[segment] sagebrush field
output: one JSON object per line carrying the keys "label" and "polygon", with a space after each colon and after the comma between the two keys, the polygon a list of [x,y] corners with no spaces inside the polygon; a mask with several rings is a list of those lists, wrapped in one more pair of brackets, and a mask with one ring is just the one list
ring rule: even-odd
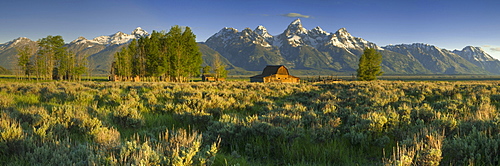
{"label": "sagebrush field", "polygon": [[153,83],[101,82],[46,82],[40,83],[0,82],[0,165],[472,165],[500,165],[500,117],[497,110],[500,105],[500,82],[411,82],[377,81],[373,82],[343,82],[327,84],[270,84],[239,82],[201,83]]}

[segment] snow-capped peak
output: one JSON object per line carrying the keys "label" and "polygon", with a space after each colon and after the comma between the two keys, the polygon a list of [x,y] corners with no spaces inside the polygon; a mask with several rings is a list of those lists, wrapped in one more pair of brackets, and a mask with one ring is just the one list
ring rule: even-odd
{"label": "snow-capped peak", "polygon": [[219,31],[219,32],[214,35],[216,37],[223,36],[227,34],[235,34],[239,31],[238,30],[234,28],[224,27],[224,28]]}
{"label": "snow-capped peak", "polygon": [[143,37],[144,36],[148,36],[149,34],[148,32],[144,30],[140,27],[137,27],[131,34],[135,36],[137,38]]}
{"label": "snow-capped peak", "polygon": [[116,44],[118,45],[126,43],[132,40],[133,39],[137,38],[135,37],[137,36],[133,35],[126,34],[122,32],[118,32],[112,36],[111,37],[109,43],[112,44]]}
{"label": "snow-capped peak", "polygon": [[413,43],[411,44],[402,44],[392,45],[388,45],[383,48],[386,48],[391,50],[394,49],[401,49],[399,48],[406,49],[419,49],[427,51],[432,51],[430,50],[439,51],[443,51],[442,49],[433,45],[428,44],[424,43]]}
{"label": "snow-capped peak", "polygon": [[72,44],[82,44],[88,42],[88,40],[84,37],[81,36],[76,39],[70,42]]}
{"label": "snow-capped peak", "polygon": [[260,25],[253,31],[255,32],[261,36],[265,38],[272,38],[273,36],[269,34],[267,30],[264,26]]}
{"label": "snow-capped peak", "polygon": [[20,45],[33,41],[28,38],[24,37],[20,37],[18,38],[17,38],[11,41],[4,44],[3,43],[3,47],[8,47],[6,48],[17,46],[15,45],[19,45],[22,44]]}
{"label": "snow-capped peak", "polygon": [[256,29],[260,30],[264,30],[267,31],[267,30],[264,26],[260,25],[255,29],[258,30]]}
{"label": "snow-capped peak", "polygon": [[15,44],[21,43],[25,41],[32,41],[28,38],[24,37],[20,37],[14,40],[13,41],[12,45],[17,45]]}
{"label": "snow-capped peak", "polygon": [[454,50],[453,53],[457,54],[467,59],[477,61],[494,61],[496,60],[492,57],[481,48],[480,47],[466,46],[461,51],[457,50]]}
{"label": "snow-capped peak", "polygon": [[319,26],[312,29],[308,30],[303,27],[300,19],[296,19],[292,22],[291,22],[282,34],[275,36],[270,35],[265,27],[261,25],[256,27],[255,30],[246,29],[240,32],[233,28],[224,28],[208,39],[207,38],[207,43],[213,43],[225,47],[232,43],[246,42],[251,41],[255,44],[260,44],[265,47],[282,47],[285,45],[294,47],[305,46],[305,45],[317,48],[328,45],[331,45],[348,49],[354,49],[375,48],[380,50],[384,50],[382,48],[361,38],[354,37],[344,28],[339,29],[336,33],[329,33],[325,31]]}
{"label": "snow-capped peak", "polygon": [[25,37],[20,37],[18,38],[13,40],[5,43],[4,44],[0,44],[0,50],[2,50],[8,48],[13,47],[17,45],[26,43],[31,41],[31,40]]}
{"label": "snow-capped peak", "polygon": [[300,19],[297,19],[293,21],[288,27],[285,31],[287,34],[288,35],[297,33],[302,34],[307,34],[307,29],[304,28],[301,23]]}
{"label": "snow-capped peak", "polygon": [[335,34],[339,37],[348,37],[352,35],[345,29],[347,28],[342,28],[338,30]]}
{"label": "snow-capped peak", "polygon": [[331,34],[327,32],[322,29],[322,28],[318,26],[311,30],[312,33],[319,34],[323,34],[327,35]]}
{"label": "snow-capped peak", "polygon": [[463,48],[462,51],[469,52],[483,52],[485,51],[481,48],[479,47],[467,46]]}
{"label": "snow-capped peak", "polygon": [[120,31],[112,35],[108,36],[101,36],[97,37],[90,41],[89,42],[105,45],[119,45],[127,43],[133,39],[136,39],[139,33],[140,34],[144,35],[148,33],[147,32],[139,28],[137,29],[135,29],[132,33],[134,34],[126,34]]}
{"label": "snow-capped peak", "polygon": [[300,25],[301,27],[301,20],[297,18],[297,19],[292,22],[291,25]]}

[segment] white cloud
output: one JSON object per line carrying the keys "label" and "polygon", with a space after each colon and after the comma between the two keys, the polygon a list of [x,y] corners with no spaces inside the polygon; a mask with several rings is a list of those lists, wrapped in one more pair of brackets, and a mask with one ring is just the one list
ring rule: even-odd
{"label": "white cloud", "polygon": [[500,47],[491,47],[490,49],[491,51],[500,52]]}
{"label": "white cloud", "polygon": [[487,48],[489,48],[490,51],[496,52],[500,52],[500,47],[488,45],[482,45],[482,47]]}
{"label": "white cloud", "polygon": [[298,17],[305,18],[309,18],[312,16],[306,15],[305,15],[297,13],[288,13],[286,14],[282,14],[282,16],[289,17]]}

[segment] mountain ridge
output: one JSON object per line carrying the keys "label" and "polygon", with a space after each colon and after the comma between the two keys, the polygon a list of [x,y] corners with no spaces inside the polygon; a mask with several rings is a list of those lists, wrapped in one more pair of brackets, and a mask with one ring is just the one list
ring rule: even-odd
{"label": "mountain ridge", "polygon": [[[258,70],[256,66],[262,66],[262,62],[254,60],[257,58],[271,65],[278,64],[283,64],[288,66],[292,69],[303,70],[329,70],[336,72],[352,73],[356,71],[359,58],[365,48],[376,48],[385,57],[381,66],[386,73],[395,74],[500,74],[500,72],[495,70],[500,66],[495,60],[485,52],[477,52],[476,60],[479,55],[482,59],[487,59],[494,63],[487,62],[479,64],[467,59],[461,53],[439,48],[439,47],[422,43],[408,44],[413,47],[408,47],[406,43],[398,46],[405,46],[404,50],[390,45],[381,47],[374,43],[359,37],[355,37],[348,32],[346,28],[341,28],[333,33],[329,33],[318,26],[308,31],[302,24],[300,19],[296,19],[290,23],[282,33],[274,36],[268,34],[264,26],[260,25],[253,31],[247,27],[241,32],[236,29],[226,27],[207,39],[206,44],[213,49],[219,52],[231,62],[247,70]],[[419,51],[424,52],[420,55]]]}
{"label": "mountain ridge", "polygon": [[[492,57],[479,47],[467,46],[460,50],[450,50],[442,49],[436,46],[423,43],[389,45],[381,47],[374,43],[353,35],[345,28],[341,28],[334,32],[328,32],[317,26],[309,30],[304,27],[300,19],[295,19],[280,34],[272,36],[262,24],[253,29],[246,28],[241,31],[230,27],[225,27],[198,45],[203,55],[204,65],[209,65],[215,58],[219,58],[227,66],[231,73],[250,73],[248,71],[260,71],[267,65],[285,65],[292,70],[300,70],[352,74],[356,71],[359,58],[365,48],[375,48],[383,55],[382,70],[388,74],[500,74],[500,61]],[[80,37],[64,45],[79,56],[88,56],[92,67],[101,74],[108,73],[115,52],[126,46],[131,40],[150,35],[148,32],[139,27],[128,34],[119,31],[115,34],[100,36],[90,39]],[[7,59],[0,62],[0,66],[10,69],[15,69],[15,49],[27,45],[36,46],[36,42],[24,37],[21,37],[0,45],[0,58]]]}

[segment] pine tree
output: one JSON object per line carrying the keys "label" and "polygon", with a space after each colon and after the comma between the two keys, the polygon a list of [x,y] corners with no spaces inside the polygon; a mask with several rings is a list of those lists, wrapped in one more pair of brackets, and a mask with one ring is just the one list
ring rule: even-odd
{"label": "pine tree", "polygon": [[383,73],[381,70],[382,55],[375,49],[373,48],[366,48],[360,58],[359,63],[359,67],[357,70],[357,74],[358,80],[363,81],[369,81],[376,80],[378,75],[380,77]]}

